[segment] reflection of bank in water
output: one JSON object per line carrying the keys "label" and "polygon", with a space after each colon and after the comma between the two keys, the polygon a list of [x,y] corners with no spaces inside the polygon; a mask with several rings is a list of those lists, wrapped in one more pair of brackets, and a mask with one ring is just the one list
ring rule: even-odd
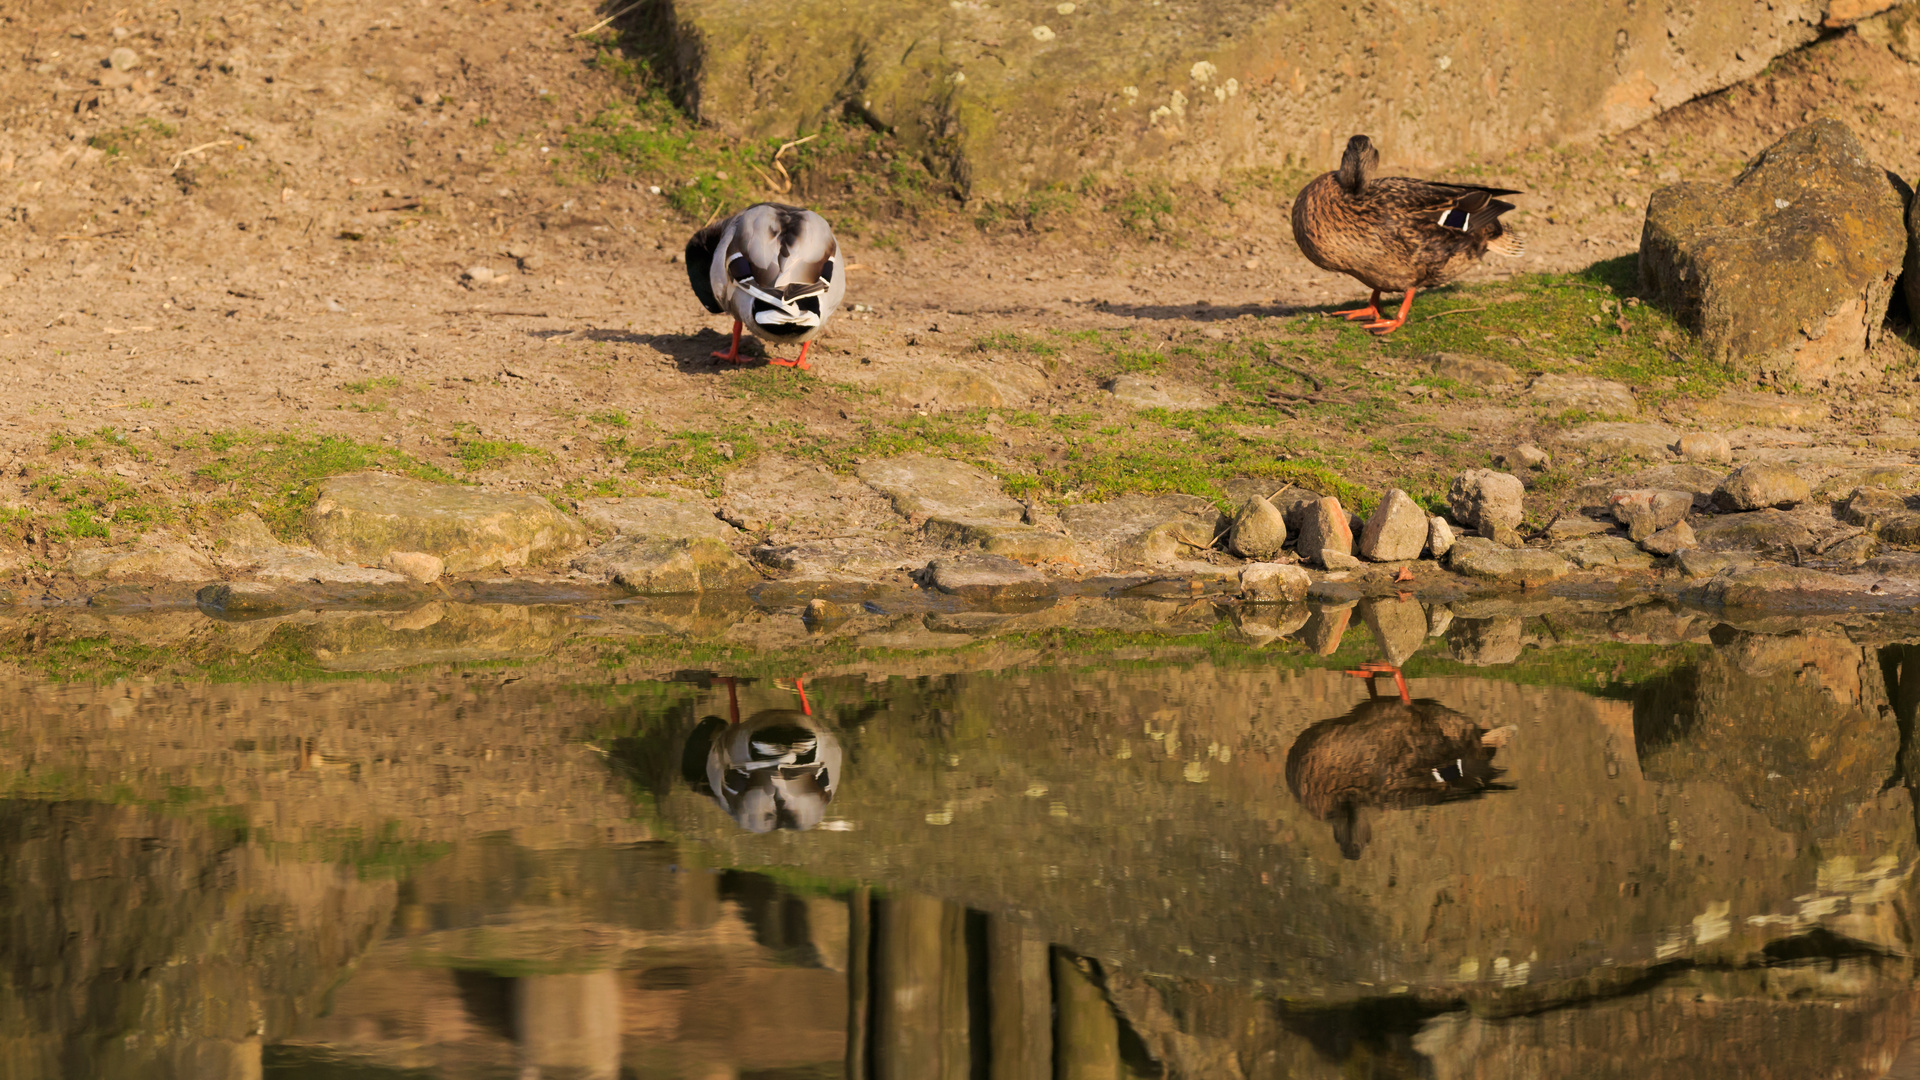
{"label": "reflection of bank in water", "polygon": [[1393,809],[1438,805],[1508,788],[1495,782],[1502,772],[1492,761],[1517,730],[1511,726],[1489,730],[1433,699],[1410,699],[1397,669],[1391,672],[1401,689],[1398,698],[1370,698],[1343,716],[1315,723],[1297,738],[1286,760],[1287,785],[1302,805],[1319,820],[1332,822],[1334,835],[1346,859],[1357,859],[1370,839],[1371,829],[1362,812],[1369,807]]}
{"label": "reflection of bank in water", "polygon": [[742,829],[760,834],[780,829],[807,831],[821,824],[841,780],[843,753],[838,739],[814,717],[801,682],[794,680],[802,709],[763,709],[741,721],[736,680],[726,679],[731,719],[707,715],[689,736],[682,758],[682,773],[687,782],[711,795]]}

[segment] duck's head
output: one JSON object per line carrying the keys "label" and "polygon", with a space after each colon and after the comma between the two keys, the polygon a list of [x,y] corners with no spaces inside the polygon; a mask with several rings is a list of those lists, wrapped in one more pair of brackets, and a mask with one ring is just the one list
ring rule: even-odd
{"label": "duck's head", "polygon": [[1371,179],[1378,166],[1378,152],[1367,135],[1356,135],[1351,137],[1344,152],[1341,165],[1336,174],[1341,187],[1351,194],[1357,194]]}

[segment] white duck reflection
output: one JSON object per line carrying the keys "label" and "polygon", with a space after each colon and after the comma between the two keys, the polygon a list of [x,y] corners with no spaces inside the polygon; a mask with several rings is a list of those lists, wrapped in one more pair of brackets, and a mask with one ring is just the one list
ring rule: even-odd
{"label": "white duck reflection", "polygon": [[718,717],[706,717],[695,737],[706,733],[712,742],[705,755],[705,779],[708,791],[741,828],[757,834],[786,829],[805,832],[822,824],[841,778],[843,751],[836,737],[815,719],[800,679],[792,683],[801,708],[764,708],[741,721],[736,680],[727,679],[731,719],[723,725]]}

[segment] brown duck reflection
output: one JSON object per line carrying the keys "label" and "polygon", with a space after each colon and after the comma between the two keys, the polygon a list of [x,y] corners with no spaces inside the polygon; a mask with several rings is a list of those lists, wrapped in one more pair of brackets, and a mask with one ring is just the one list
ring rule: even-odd
{"label": "brown duck reflection", "polygon": [[805,831],[821,825],[841,779],[843,751],[835,735],[814,717],[801,679],[792,684],[801,708],[764,708],[741,720],[737,679],[721,678],[728,688],[730,717],[706,716],[688,739],[682,770],[689,783],[711,795],[741,828],[758,834],[781,829]]}
{"label": "brown duck reflection", "polygon": [[[1334,836],[1346,859],[1358,859],[1370,839],[1370,826],[1362,813],[1369,808],[1397,809],[1435,805],[1508,788],[1495,782],[1504,771],[1493,764],[1494,757],[1517,730],[1511,725],[1491,730],[1432,699],[1411,699],[1399,669],[1387,664],[1370,664],[1348,674],[1368,678],[1372,697],[1344,715],[1318,722],[1301,734],[1289,752],[1285,772],[1290,791],[1318,819],[1332,822]],[[1399,692],[1395,697],[1380,696],[1371,679],[1391,673]]]}

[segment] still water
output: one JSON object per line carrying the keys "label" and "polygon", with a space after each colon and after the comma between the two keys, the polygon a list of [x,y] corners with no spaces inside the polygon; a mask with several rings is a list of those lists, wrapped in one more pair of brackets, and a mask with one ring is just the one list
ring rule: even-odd
{"label": "still water", "polygon": [[[890,648],[780,666],[733,651],[561,660],[497,629],[521,615],[380,616],[383,643],[442,625],[430,654],[383,666],[307,630],[247,647],[295,670],[254,679],[225,658],[190,677],[97,667],[112,632],[7,678],[0,742],[0,1078],[956,1078],[1873,1078],[1913,1068],[1902,1056],[1917,1005],[1912,918],[1916,838],[1906,742],[1920,695],[1920,647],[1837,628],[1751,631],[1702,622],[1655,645],[1520,620],[1461,621],[1430,642],[1394,649],[1379,616],[1328,643],[1329,612],[1164,649],[1095,640],[1067,649],[950,654]],[[495,628],[466,646],[447,623]]]}

